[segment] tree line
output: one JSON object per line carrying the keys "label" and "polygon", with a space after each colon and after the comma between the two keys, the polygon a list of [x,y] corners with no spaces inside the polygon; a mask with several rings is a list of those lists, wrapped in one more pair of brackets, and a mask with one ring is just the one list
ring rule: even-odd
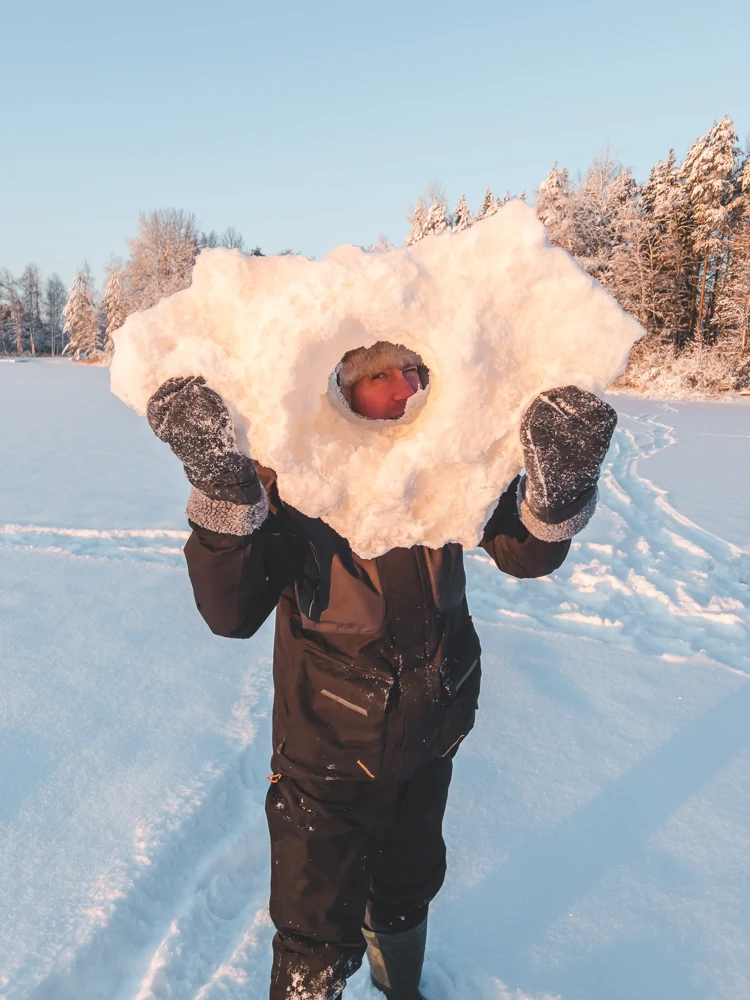
{"label": "tree line", "polygon": [[[536,191],[535,208],[552,241],[575,257],[585,270],[605,286],[648,332],[634,350],[629,368],[621,383],[638,389],[750,389],[750,150],[741,150],[733,121],[725,117],[692,144],[679,164],[672,149],[653,169],[643,185],[606,149],[577,179],[556,164]],[[241,235],[231,227],[221,233],[199,231],[194,215],[180,210],[165,209],[141,214],[136,235],[127,241],[130,258],[111,262],[103,295],[99,300],[87,265],[80,268],[69,291],[56,274],[42,282],[37,266],[31,263],[17,279],[6,270],[0,271],[0,354],[66,354],[78,359],[97,358],[110,352],[112,334],[132,311],[149,308],[161,298],[190,285],[193,265],[201,249],[221,246],[260,256],[261,248],[246,249]],[[419,199],[411,215],[407,246],[431,234],[463,230],[498,211],[511,197],[497,198],[488,187],[480,208],[473,215],[463,194],[452,213],[438,189]],[[383,237],[374,250],[388,250],[388,241]]]}
{"label": "tree line", "polygon": [[61,352],[64,346],[63,332],[64,322],[63,311],[69,294],[59,275],[54,274],[44,282],[36,264],[29,264],[19,277],[15,277],[6,269],[0,270],[0,354],[56,354]]}
{"label": "tree line", "polygon": [[220,247],[239,250],[250,255],[261,255],[261,248],[246,249],[243,238],[235,228],[229,227],[223,233],[199,231],[195,216],[182,210],[163,209],[141,214],[136,235],[127,241],[130,257],[125,261],[115,259],[109,263],[103,296],[99,297],[88,265],[84,263],[77,271],[69,290],[56,273],[43,282],[37,265],[29,264],[18,278],[5,269],[0,271],[0,354],[31,355],[67,355],[77,360],[105,359],[112,349],[112,334],[132,312],[150,307],[162,298],[190,285],[194,261],[201,249]]}
{"label": "tree line", "polygon": [[[648,333],[634,349],[629,370],[619,384],[643,389],[674,390],[695,388],[709,390],[750,389],[750,149],[740,149],[733,121],[726,116],[690,146],[683,161],[678,164],[673,148],[653,169],[643,185],[606,148],[583,174],[572,180],[567,169],[555,165],[536,193],[535,207],[552,243],[565,249],[641,323]],[[417,202],[406,243],[411,244],[433,232],[459,231],[497,211],[510,195],[501,201],[488,189],[479,211],[472,217],[463,195],[452,214],[438,191]]]}

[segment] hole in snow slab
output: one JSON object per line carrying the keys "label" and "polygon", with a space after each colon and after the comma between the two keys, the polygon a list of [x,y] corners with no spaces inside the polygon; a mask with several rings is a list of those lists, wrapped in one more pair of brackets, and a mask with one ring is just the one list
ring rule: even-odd
{"label": "hole in snow slab", "polygon": [[329,393],[338,407],[357,419],[364,419],[376,426],[411,421],[421,409],[428,394],[430,373],[419,354],[402,344],[380,341],[368,348],[361,347],[348,351],[343,357],[329,379]]}

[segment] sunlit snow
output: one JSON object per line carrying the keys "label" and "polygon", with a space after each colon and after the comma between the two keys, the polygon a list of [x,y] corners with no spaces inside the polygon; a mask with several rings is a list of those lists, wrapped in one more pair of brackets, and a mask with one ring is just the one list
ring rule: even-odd
{"label": "sunlit snow", "polygon": [[[620,421],[605,468],[598,511],[559,571],[540,581],[504,577],[482,551],[466,553],[468,599],[483,645],[483,685],[477,726],[458,754],[446,821],[449,876],[432,909],[423,992],[431,1000],[746,1000],[750,993],[750,551],[749,540],[750,403],[673,405],[616,397]],[[0,789],[0,996],[15,1000],[260,1000],[267,995],[273,932],[268,915],[269,849],[263,806],[270,753],[272,622],[248,642],[213,637],[195,609],[181,550],[187,485],[179,463],[139,418],[108,393],[106,371],[67,363],[0,365],[0,419],[7,428],[24,411],[24,433],[0,437],[0,667],[3,681]],[[363,969],[346,989],[345,1000],[377,1000]]]}
{"label": "sunlit snow", "polygon": [[[533,209],[517,200],[464,232],[430,237],[409,248],[374,253],[343,245],[320,262],[293,257],[246,258],[236,251],[206,250],[198,259],[191,287],[128,319],[116,335],[111,389],[142,414],[149,396],[168,376],[202,374],[231,406],[241,446],[257,460],[276,471],[282,498],[308,515],[324,517],[363,556],[373,556],[397,545],[439,545],[452,540],[473,547],[498,496],[521,466],[518,430],[525,406],[542,389],[573,383],[600,393],[625,366],[630,347],[643,331],[571,257],[550,245]],[[329,377],[346,351],[382,340],[401,343],[420,354],[430,370],[430,387],[399,422],[347,420],[328,391]]]}

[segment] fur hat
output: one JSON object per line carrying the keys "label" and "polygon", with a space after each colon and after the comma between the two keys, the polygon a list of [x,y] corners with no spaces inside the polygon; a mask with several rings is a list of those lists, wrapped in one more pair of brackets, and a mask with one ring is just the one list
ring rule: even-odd
{"label": "fur hat", "polygon": [[363,378],[377,374],[387,369],[396,368],[402,369],[417,366],[422,387],[426,387],[428,380],[428,370],[419,355],[400,344],[394,344],[384,341],[379,341],[369,348],[361,347],[347,352],[342,359],[338,373],[338,381],[341,392],[350,407],[352,402],[351,390],[354,384]]}

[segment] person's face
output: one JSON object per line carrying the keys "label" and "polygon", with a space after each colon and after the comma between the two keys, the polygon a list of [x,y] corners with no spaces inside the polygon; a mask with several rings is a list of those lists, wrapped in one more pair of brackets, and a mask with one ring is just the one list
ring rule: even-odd
{"label": "person's face", "polygon": [[371,376],[361,379],[353,385],[351,391],[353,411],[361,416],[373,419],[397,419],[404,415],[408,399],[417,392],[420,387],[419,373],[416,367],[403,368],[390,368]]}

